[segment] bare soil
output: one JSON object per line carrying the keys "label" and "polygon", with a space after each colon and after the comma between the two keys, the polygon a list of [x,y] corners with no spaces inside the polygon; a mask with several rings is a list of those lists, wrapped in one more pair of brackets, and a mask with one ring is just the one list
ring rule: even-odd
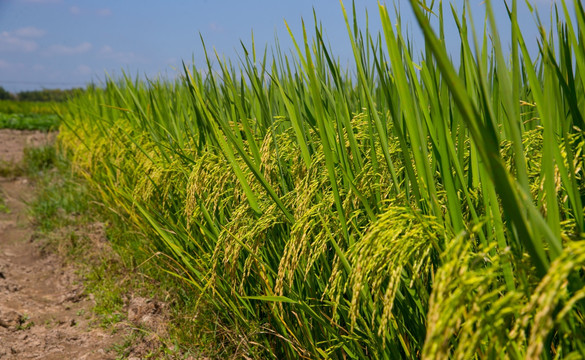
{"label": "bare soil", "polygon": [[13,163],[19,163],[23,157],[23,151],[25,147],[34,147],[48,144],[54,141],[56,134],[54,133],[46,133],[38,131],[10,130],[11,129],[0,129],[0,163],[4,162]]}
{"label": "bare soil", "polygon": [[[41,251],[41,245],[33,239],[35,230],[28,216],[26,203],[32,199],[35,191],[32,183],[24,177],[10,178],[0,177],[0,189],[9,213],[0,212],[0,359],[115,359],[117,354],[112,350],[114,345],[124,342],[124,331],[120,331],[115,334],[91,326],[91,311],[93,304],[91,297],[84,295],[82,283],[71,266],[66,266],[59,256]],[[12,163],[21,161],[24,147],[44,144],[54,139],[54,135],[28,131],[0,130],[0,164]]]}

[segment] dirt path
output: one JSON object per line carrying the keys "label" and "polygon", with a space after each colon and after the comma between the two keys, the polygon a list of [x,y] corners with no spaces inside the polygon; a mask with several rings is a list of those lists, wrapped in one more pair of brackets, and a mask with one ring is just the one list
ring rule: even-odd
{"label": "dirt path", "polygon": [[[115,344],[123,341],[122,335],[113,335],[90,326],[90,318],[92,303],[88,298],[83,296],[83,288],[73,269],[67,267],[54,255],[41,253],[38,243],[33,242],[34,229],[27,215],[26,201],[31,200],[34,190],[30,182],[24,178],[0,178],[0,191],[4,196],[9,213],[0,211],[0,359],[112,359],[116,357],[115,352],[109,350]],[[0,162],[17,162],[21,160],[24,147],[45,143],[48,136],[37,132],[4,130],[0,130]]]}

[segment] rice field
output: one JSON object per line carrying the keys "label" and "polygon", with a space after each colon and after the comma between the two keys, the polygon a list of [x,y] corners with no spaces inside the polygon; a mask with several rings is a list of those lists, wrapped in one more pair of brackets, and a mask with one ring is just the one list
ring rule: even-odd
{"label": "rice field", "polygon": [[[59,134],[61,147],[73,160],[74,170],[88,180],[101,202],[151,239],[154,249],[170,258],[168,272],[183,280],[186,293],[213,308],[223,324],[239,331],[246,357],[291,358],[369,359],[578,358],[585,356],[584,218],[585,14],[580,0],[574,2],[575,13],[569,13],[564,1],[559,3],[550,28],[542,29],[537,56],[532,56],[517,22],[516,0],[510,3],[508,25],[511,30],[511,51],[503,49],[490,5],[486,0],[486,30],[478,34],[469,13],[434,6],[433,13],[413,0],[412,8],[426,39],[421,54],[415,54],[396,17],[384,5],[378,8],[384,33],[369,33],[367,25],[354,23],[351,8],[343,9],[356,66],[346,69],[328,47],[318,24],[304,27],[303,37],[294,37],[295,52],[246,49],[236,63],[208,53],[206,69],[184,64],[183,76],[175,81],[136,79],[129,76],[110,80],[104,89],[93,87],[68,103]],[[454,17],[460,32],[460,63],[453,64],[446,49],[442,26],[449,15]]]}

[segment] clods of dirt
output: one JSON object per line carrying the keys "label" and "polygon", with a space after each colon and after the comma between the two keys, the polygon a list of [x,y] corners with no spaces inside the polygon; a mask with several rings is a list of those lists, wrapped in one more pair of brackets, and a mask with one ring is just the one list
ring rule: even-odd
{"label": "clods of dirt", "polygon": [[[116,359],[116,353],[110,350],[114,345],[124,341],[124,335],[120,333],[115,335],[92,326],[91,311],[93,303],[84,297],[82,285],[73,268],[66,266],[56,255],[41,252],[39,242],[33,242],[34,227],[29,220],[26,203],[32,200],[35,191],[34,184],[24,178],[0,178],[0,189],[8,212],[0,212],[0,359],[53,359],[57,360],[70,359]],[[0,130],[0,161],[21,161],[24,146],[44,145],[55,136],[37,132],[5,130]]]}
{"label": "clods of dirt", "polygon": [[[28,217],[27,203],[31,201],[35,193],[34,183],[25,178],[13,175],[9,178],[3,177],[0,171],[0,192],[9,211],[0,211],[0,360],[33,359],[63,360],[68,359],[114,359],[120,356],[134,360],[143,358],[159,352],[164,346],[161,339],[167,335],[169,306],[163,302],[129,294],[126,301],[127,321],[116,324],[116,333],[95,326],[92,311],[94,305],[93,296],[85,292],[82,279],[76,274],[76,269],[64,262],[56,253],[61,253],[54,247],[65,243],[67,234],[75,233],[77,238],[86,239],[91,250],[84,259],[88,266],[95,265],[106,253],[113,261],[117,261],[106,236],[105,225],[100,222],[66,226],[43,238],[38,238],[34,225]],[[55,134],[27,131],[0,130],[0,165],[11,164],[16,167],[23,158],[23,148],[48,144],[55,139]],[[128,339],[135,340],[128,345]]]}
{"label": "clods of dirt", "polygon": [[0,327],[2,327],[11,330],[15,330],[23,324],[24,320],[23,315],[13,310],[8,309],[4,309],[0,307]]}
{"label": "clods of dirt", "polygon": [[166,334],[166,327],[165,325],[167,320],[165,315],[167,311],[167,304],[155,300],[142,297],[133,297],[130,301],[128,307],[128,320],[135,324],[149,329],[160,335]]}

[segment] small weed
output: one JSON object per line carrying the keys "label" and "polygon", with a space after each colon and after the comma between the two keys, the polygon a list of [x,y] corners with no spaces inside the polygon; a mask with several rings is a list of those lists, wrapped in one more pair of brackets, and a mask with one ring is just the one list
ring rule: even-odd
{"label": "small weed", "polygon": [[123,343],[119,344],[115,344],[111,346],[111,348],[105,350],[108,352],[112,351],[117,354],[116,359],[124,359],[128,358],[129,354],[129,350],[132,346],[132,345],[139,341],[143,336],[139,331],[133,331],[125,338]]}
{"label": "small weed", "polygon": [[41,171],[46,170],[56,165],[57,159],[56,148],[52,145],[42,145],[44,146],[24,148],[24,153],[24,159],[23,159],[26,169],[29,174],[35,174]]}
{"label": "small weed", "polygon": [[12,177],[16,177],[20,176],[24,174],[24,171],[20,165],[12,162],[4,161],[0,160],[0,177],[4,177],[8,178]]}
{"label": "small weed", "polygon": [[56,324],[57,323],[55,318],[56,317],[52,316],[50,318],[45,320],[44,323],[44,327],[48,329],[53,328]]}
{"label": "small weed", "polygon": [[6,201],[4,196],[5,195],[0,192],[0,213],[10,213],[10,210],[6,204]]}
{"label": "small weed", "polygon": [[32,321],[28,321],[30,320],[30,316],[28,314],[24,314],[20,320],[19,321],[19,325],[17,326],[17,330],[27,330],[34,326],[36,324]]}

